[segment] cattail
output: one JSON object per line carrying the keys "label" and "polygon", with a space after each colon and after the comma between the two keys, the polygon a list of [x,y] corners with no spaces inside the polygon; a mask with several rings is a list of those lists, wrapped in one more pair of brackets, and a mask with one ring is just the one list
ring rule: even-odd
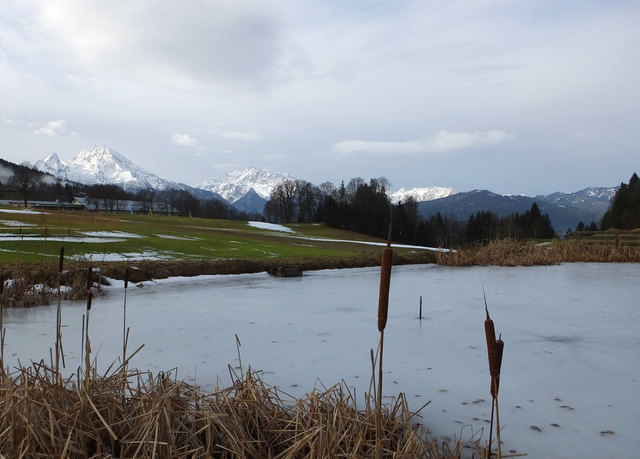
{"label": "cattail", "polygon": [[485,303],[486,319],[484,322],[485,334],[486,338],[490,373],[492,378],[499,376],[499,371],[498,352],[497,343],[493,321],[490,318],[486,301],[486,295],[485,297]]}
{"label": "cattail", "polygon": [[504,343],[500,336],[496,342],[497,354],[498,375],[495,382],[495,390],[493,382],[491,388],[491,393],[494,398],[497,398],[499,387],[500,377],[500,373],[502,360],[504,345]]}
{"label": "cattail", "polygon": [[388,312],[388,305],[392,264],[393,251],[388,243],[387,246],[383,249],[381,265],[380,290],[379,295],[378,322],[378,327],[379,331],[383,331],[386,325]]}
{"label": "cattail", "polygon": [[89,311],[91,310],[92,300],[92,294],[91,290],[89,290],[87,300],[87,308],[86,306],[87,311]]}
{"label": "cattail", "polygon": [[63,269],[64,253],[64,246],[62,246],[60,247],[59,264],[59,273],[62,273]]}
{"label": "cattail", "polygon": [[125,270],[124,277],[124,288],[127,289],[128,287],[128,282],[129,270],[128,266]]}

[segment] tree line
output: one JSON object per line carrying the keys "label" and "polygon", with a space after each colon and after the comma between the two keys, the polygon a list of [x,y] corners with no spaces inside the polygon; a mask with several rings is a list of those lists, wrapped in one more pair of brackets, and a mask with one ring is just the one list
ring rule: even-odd
{"label": "tree line", "polygon": [[622,183],[614,196],[608,209],[603,217],[601,227],[603,231],[611,228],[622,229],[633,229],[640,228],[640,179],[635,172],[630,179],[628,184]]}
{"label": "tree line", "polygon": [[518,239],[531,238],[552,238],[555,234],[548,215],[541,213],[537,204],[533,203],[530,209],[522,214],[514,213],[506,217],[499,217],[496,213],[488,211],[477,212],[464,222],[438,213],[427,218],[421,218],[415,198],[409,197],[398,203],[392,204],[388,195],[389,181],[383,177],[369,179],[369,183],[360,178],[353,178],[345,185],[344,181],[337,187],[328,181],[317,187],[303,180],[286,180],[274,188],[264,210],[264,216],[267,221],[278,223],[307,222],[323,222],[330,227],[346,229],[381,238],[387,238],[390,230],[393,242],[420,245],[449,247],[473,244],[484,244],[493,239],[507,237]]}

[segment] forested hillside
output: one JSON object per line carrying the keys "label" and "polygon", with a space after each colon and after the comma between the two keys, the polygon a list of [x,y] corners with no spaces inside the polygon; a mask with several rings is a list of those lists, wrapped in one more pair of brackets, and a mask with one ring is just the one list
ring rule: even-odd
{"label": "forested hillside", "polygon": [[621,183],[620,187],[614,197],[608,210],[603,217],[602,222],[602,229],[605,230],[610,228],[623,229],[633,229],[640,228],[640,179],[635,172],[630,179],[628,184]]}

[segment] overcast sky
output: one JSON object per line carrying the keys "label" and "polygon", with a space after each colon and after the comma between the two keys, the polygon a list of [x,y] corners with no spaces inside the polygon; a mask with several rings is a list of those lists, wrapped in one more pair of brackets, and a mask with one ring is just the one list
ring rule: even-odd
{"label": "overcast sky", "polygon": [[39,160],[54,151],[64,160],[94,145],[107,145],[162,178],[192,184],[252,165],[316,183],[386,176],[393,190],[403,187],[448,186],[464,191],[480,188],[500,193],[533,195],[620,184],[640,169],[640,1],[548,0],[333,1],[249,0],[62,0],[22,1],[0,0],[0,157],[15,162]]}

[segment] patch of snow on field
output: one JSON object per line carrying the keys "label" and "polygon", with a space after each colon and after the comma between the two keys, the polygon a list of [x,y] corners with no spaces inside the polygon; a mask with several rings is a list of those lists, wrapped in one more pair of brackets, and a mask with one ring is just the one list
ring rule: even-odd
{"label": "patch of snow on field", "polygon": [[149,261],[157,261],[173,259],[176,253],[166,252],[161,253],[153,251],[146,251],[144,252],[112,253],[96,253],[79,255],[72,258],[77,259],[85,259],[94,257],[95,260],[109,262],[132,261],[140,261],[144,260]]}
{"label": "patch of snow on field", "polygon": [[264,222],[252,221],[248,221],[248,225],[252,227],[274,231],[286,232],[291,233],[295,233],[295,231],[289,228],[282,225]]}
{"label": "patch of snow on field", "polygon": [[82,234],[93,237],[108,237],[129,238],[133,239],[138,238],[142,238],[146,237],[141,235],[119,231],[90,231],[88,232],[80,232]]}
{"label": "patch of snow on field", "polygon": [[178,240],[185,241],[196,241],[201,240],[201,238],[195,237],[178,236],[161,234],[152,234],[155,236],[164,239]]}
{"label": "patch of snow on field", "polygon": [[35,215],[47,214],[45,212],[29,210],[6,209],[0,209],[0,213],[22,214]]}
{"label": "patch of snow on field", "polygon": [[[388,244],[385,242],[360,241],[356,240],[348,240],[336,239],[322,238],[308,237],[290,236],[293,238],[312,241],[325,242],[348,243],[368,245],[384,247]],[[437,248],[424,246],[418,246],[402,244],[398,244],[392,243],[391,246],[393,248],[404,248],[411,249],[426,250],[446,252],[450,251],[450,249]]]}
{"label": "patch of snow on field", "polygon": [[0,224],[10,227],[30,227],[37,226],[37,224],[27,223],[19,221],[11,220],[0,220]]}
{"label": "patch of snow on field", "polygon": [[17,241],[28,242],[40,241],[47,242],[85,243],[109,243],[124,242],[125,239],[102,237],[86,237],[64,236],[49,236],[22,234],[24,235],[10,234],[0,234],[0,242],[13,242]]}

